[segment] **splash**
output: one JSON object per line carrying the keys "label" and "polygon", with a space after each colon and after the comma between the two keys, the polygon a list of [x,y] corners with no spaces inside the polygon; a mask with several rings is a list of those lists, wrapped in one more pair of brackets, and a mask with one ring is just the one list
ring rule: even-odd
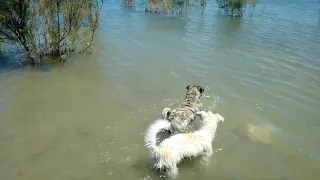
{"label": "splash", "polygon": [[147,175],[142,178],[139,179],[143,180],[151,180],[152,179],[150,175],[147,174]]}
{"label": "splash", "polygon": [[[204,93],[200,104],[202,109],[206,111],[213,111],[219,103],[225,102],[224,101],[224,99],[220,96],[213,94],[214,93],[210,94]],[[171,98],[165,97],[161,103],[163,107],[167,107],[174,108],[178,106],[183,100],[183,98]],[[205,88],[205,92],[210,92],[211,87],[210,86],[206,86]]]}
{"label": "splash", "polygon": [[204,93],[203,98],[202,102],[203,100],[202,106],[203,110],[208,111],[214,111],[214,110],[218,104],[224,101],[225,100],[221,97],[214,94],[205,94]]}
{"label": "splash", "polygon": [[181,103],[181,99],[179,98],[174,98],[170,99],[166,97],[165,98],[162,102],[162,106],[165,107],[173,107],[177,106]]}

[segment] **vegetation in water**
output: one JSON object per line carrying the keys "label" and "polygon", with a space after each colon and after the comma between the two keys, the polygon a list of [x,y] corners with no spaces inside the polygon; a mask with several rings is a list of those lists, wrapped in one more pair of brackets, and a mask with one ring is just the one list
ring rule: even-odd
{"label": "vegetation in water", "polygon": [[[181,14],[187,11],[187,8],[190,6],[201,5],[202,9],[202,14],[206,6],[206,0],[146,0],[145,3],[145,12],[150,13],[172,14]],[[122,1],[122,5],[126,7],[133,7],[135,4],[135,0],[120,0]]]}
{"label": "vegetation in water", "polygon": [[58,57],[60,61],[65,60],[71,52],[75,51],[79,47],[79,52],[81,53],[90,51],[90,49],[94,41],[94,35],[98,26],[99,18],[99,13],[103,3],[103,0],[3,0],[0,7],[0,43],[7,43],[21,46],[28,55],[31,64],[35,64],[40,60],[40,56],[47,56]]}
{"label": "vegetation in water", "polygon": [[135,0],[121,0],[122,5],[126,7],[133,7],[135,4]]}
{"label": "vegetation in water", "polygon": [[[0,8],[0,43],[8,43],[22,47],[30,59],[31,64],[39,63],[40,57],[48,56],[53,57],[57,57],[60,61],[64,61],[71,53],[78,49],[80,53],[88,52],[91,53],[91,48],[94,42],[94,37],[99,23],[100,11],[104,0],[2,0]],[[166,14],[181,14],[187,12],[188,6],[199,5],[202,7],[202,14],[208,1],[204,0],[146,0],[145,5],[145,12],[161,13]],[[231,17],[241,17],[248,6],[253,10],[258,0],[216,0],[220,9],[224,9]],[[121,0],[122,4],[127,7],[134,6],[136,0]]]}
{"label": "vegetation in water", "polygon": [[[149,12],[167,14],[182,14],[183,12],[187,12],[188,7],[191,6],[200,5],[202,9],[201,10],[202,15],[204,11],[207,4],[207,0],[146,0],[145,3],[145,12]],[[242,17],[244,13],[248,6],[251,15],[256,5],[257,1],[258,0],[216,0],[217,3],[219,8],[225,10],[225,12],[229,15],[233,17]],[[133,7],[135,3],[135,0],[120,0],[122,1],[122,5],[128,7]]]}
{"label": "vegetation in water", "polygon": [[218,6],[221,9],[225,10],[225,11],[229,16],[234,17],[242,17],[247,7],[251,8],[251,14],[255,7],[257,2],[257,0],[217,0]]}

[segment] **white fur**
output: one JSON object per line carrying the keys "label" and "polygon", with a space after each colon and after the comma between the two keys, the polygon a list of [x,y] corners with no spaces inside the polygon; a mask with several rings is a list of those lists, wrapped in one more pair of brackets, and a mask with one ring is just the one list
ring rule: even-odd
{"label": "white fur", "polygon": [[178,134],[174,135],[167,139],[166,139],[158,145],[156,143],[156,136],[159,131],[169,129],[170,127],[170,122],[163,120],[158,120],[151,124],[147,130],[145,137],[146,147],[151,151],[151,155],[155,161],[155,167],[161,169],[165,169],[169,175],[173,175],[175,178],[178,174],[178,170],[177,165],[181,160],[185,158],[189,158],[198,156],[203,155],[211,156],[213,152],[212,151],[212,146],[211,144],[214,138],[217,127],[218,122],[223,122],[224,118],[218,114],[214,114],[211,112],[200,111],[196,113],[201,117],[203,122],[203,126],[197,131],[189,133]]}
{"label": "white fur", "polygon": [[148,127],[145,137],[145,144],[148,149],[153,152],[158,150],[158,148],[156,144],[157,143],[157,139],[156,137],[159,131],[167,130],[171,127],[171,123],[168,121],[164,119],[159,119],[155,121]]}

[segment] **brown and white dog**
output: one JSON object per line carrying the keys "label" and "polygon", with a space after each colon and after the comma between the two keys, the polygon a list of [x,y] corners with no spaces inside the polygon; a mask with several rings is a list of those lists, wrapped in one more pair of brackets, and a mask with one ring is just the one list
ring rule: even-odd
{"label": "brown and white dog", "polygon": [[204,92],[204,88],[198,85],[188,85],[187,87],[186,85],[187,92],[184,101],[176,108],[172,110],[169,108],[164,108],[162,114],[162,118],[167,120],[171,123],[171,127],[169,131],[170,134],[183,133],[188,131],[188,127],[189,123],[195,119],[196,115],[197,112],[200,111],[201,104],[200,103],[200,99],[202,96]]}

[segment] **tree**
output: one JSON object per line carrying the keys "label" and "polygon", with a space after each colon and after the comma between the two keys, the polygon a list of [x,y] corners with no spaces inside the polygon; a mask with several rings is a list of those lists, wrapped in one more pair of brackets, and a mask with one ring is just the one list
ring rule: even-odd
{"label": "tree", "polygon": [[[21,0],[3,0],[3,1],[0,7],[0,42],[15,44],[20,44],[29,55],[31,64],[35,64],[35,58],[40,58],[40,56],[46,56],[57,57],[61,60],[64,60],[68,57],[69,53],[75,51],[79,45],[84,44],[80,50],[81,53],[91,49],[93,42],[95,33],[98,26],[99,16],[99,12],[103,4],[103,0]],[[80,35],[82,31],[87,31],[91,32],[89,35],[85,36]]]}
{"label": "tree", "polygon": [[[2,0],[0,8],[0,41],[7,43],[15,44],[17,43],[23,47],[30,57],[33,50],[34,50],[35,46],[34,38],[32,32],[33,26],[29,22],[31,14],[30,9],[31,4],[31,0]],[[30,59],[32,64],[36,63],[31,59]]]}
{"label": "tree", "polygon": [[[40,15],[44,21],[43,34],[44,42],[46,50],[43,52],[48,55],[57,56],[63,59],[64,57],[68,56],[69,52],[73,52],[78,46],[81,42],[85,42],[87,45],[84,49],[89,49],[93,43],[93,37],[98,26],[99,16],[99,12],[103,2],[102,0],[99,7],[99,1],[95,0],[54,0],[57,2],[53,5],[51,0],[41,0],[40,7]],[[84,37],[81,40],[79,36],[79,31],[83,28],[85,23],[89,24],[89,28],[91,32],[91,41],[90,43],[83,41],[89,37]],[[85,52],[81,48],[80,53]]]}

